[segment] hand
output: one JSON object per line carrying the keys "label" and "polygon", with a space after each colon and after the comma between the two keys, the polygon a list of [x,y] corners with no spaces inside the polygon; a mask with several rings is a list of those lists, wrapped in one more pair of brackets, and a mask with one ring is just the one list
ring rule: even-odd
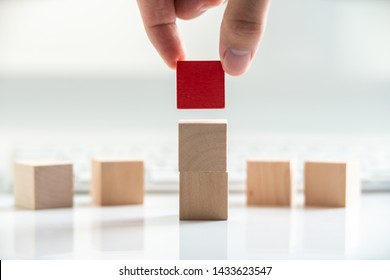
{"label": "hand", "polygon": [[[255,54],[264,30],[268,8],[270,0],[230,0],[227,5],[221,25],[220,38],[220,58],[225,72],[235,76],[243,74],[248,68]],[[180,38],[176,24],[176,18],[187,19],[191,19],[197,17],[209,9],[222,4],[227,1],[221,0],[137,0],[147,35],[152,43],[168,66],[172,68],[176,68],[176,61],[185,59],[185,52],[183,44]]]}

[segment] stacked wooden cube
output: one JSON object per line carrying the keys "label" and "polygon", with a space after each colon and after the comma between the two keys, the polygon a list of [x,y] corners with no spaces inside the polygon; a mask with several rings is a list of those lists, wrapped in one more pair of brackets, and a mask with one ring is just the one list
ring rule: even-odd
{"label": "stacked wooden cube", "polygon": [[180,220],[226,220],[228,215],[228,184],[227,161],[227,122],[223,120],[212,120],[194,121],[179,121],[179,161],[180,183]]}
{"label": "stacked wooden cube", "polygon": [[[188,120],[179,122],[179,167],[180,177],[179,181],[180,193],[180,220],[226,220],[228,215],[228,184],[227,161],[227,122],[223,120]],[[224,80],[224,72],[220,61],[178,61],[177,66],[177,109],[223,109],[225,105]]]}

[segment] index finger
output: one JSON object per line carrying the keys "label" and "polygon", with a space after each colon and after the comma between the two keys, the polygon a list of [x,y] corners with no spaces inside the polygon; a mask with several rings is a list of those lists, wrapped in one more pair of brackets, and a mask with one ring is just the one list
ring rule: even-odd
{"label": "index finger", "polygon": [[180,38],[176,23],[175,5],[174,0],[137,0],[140,11],[146,32],[151,42],[168,66],[172,68],[176,68],[176,61],[185,59],[185,50]]}

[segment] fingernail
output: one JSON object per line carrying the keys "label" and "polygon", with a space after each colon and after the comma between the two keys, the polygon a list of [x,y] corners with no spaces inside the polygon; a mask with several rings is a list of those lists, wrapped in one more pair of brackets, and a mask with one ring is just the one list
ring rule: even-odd
{"label": "fingernail", "polygon": [[249,51],[245,51],[234,49],[227,49],[225,53],[223,62],[226,73],[227,72],[232,75],[240,75],[244,73],[248,67],[250,63],[251,59],[251,52]]}

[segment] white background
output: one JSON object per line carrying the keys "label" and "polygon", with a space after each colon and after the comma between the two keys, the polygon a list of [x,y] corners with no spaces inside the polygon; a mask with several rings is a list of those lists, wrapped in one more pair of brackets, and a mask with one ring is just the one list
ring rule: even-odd
{"label": "white background", "polygon": [[[162,279],[166,278],[189,279],[229,279],[302,279],[302,280],[315,278],[319,280],[338,279],[366,279],[387,280],[390,275],[388,265],[389,261],[222,261],[159,261],[157,265],[155,261],[82,261],[78,262],[66,261],[5,261],[2,267],[2,278],[8,280],[19,279],[38,279],[43,280],[56,278],[61,280],[74,278],[81,279],[89,278],[98,279]],[[189,268],[200,268],[212,270],[213,266],[272,266],[271,276],[248,276],[244,277],[234,276],[212,276],[174,277],[168,276],[164,277],[160,276],[119,276],[119,269],[125,266],[130,267],[136,267],[138,266],[146,268],[162,267],[170,268],[176,265],[182,269]]]}

